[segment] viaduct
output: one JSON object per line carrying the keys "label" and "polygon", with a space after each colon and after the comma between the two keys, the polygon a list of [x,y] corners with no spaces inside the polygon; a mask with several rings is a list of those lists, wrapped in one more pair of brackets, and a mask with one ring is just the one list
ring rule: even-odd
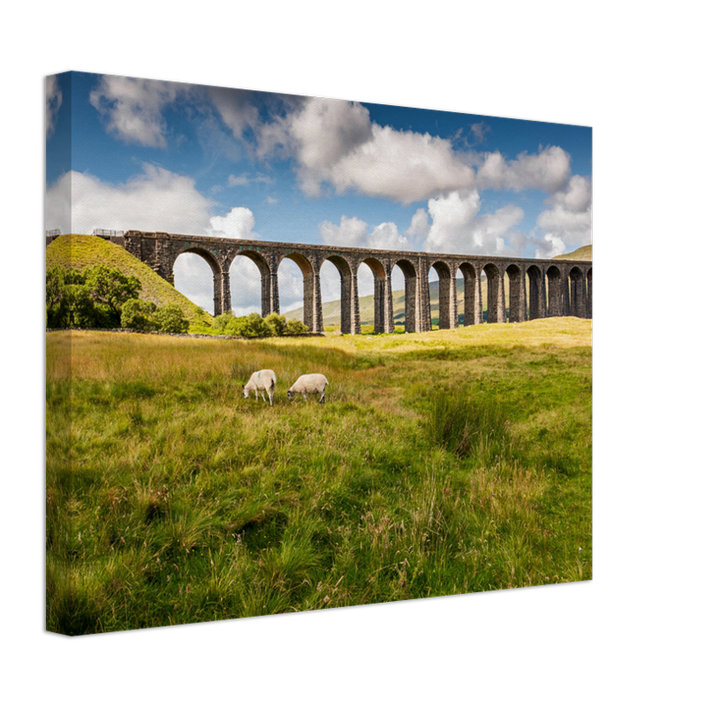
{"label": "viaduct", "polygon": [[[109,239],[122,244],[127,251],[151,267],[168,282],[173,283],[173,266],[178,256],[184,253],[198,254],[210,265],[214,281],[214,314],[218,315],[231,309],[229,269],[235,257],[244,255],[255,263],[261,275],[262,316],[279,311],[278,266],[286,257],[298,265],[304,277],[304,322],[312,332],[323,332],[320,268],[325,261],[331,262],[339,271],[341,282],[341,332],[349,334],[360,334],[359,299],[357,289],[357,271],[362,262],[369,266],[374,276],[374,329],[376,333],[394,333],[391,273],[396,265],[403,272],[405,283],[405,329],[409,332],[431,331],[428,273],[433,267],[439,277],[439,328],[454,328],[458,326],[456,279],[459,270],[464,279],[464,325],[483,323],[483,307],[480,284],[482,272],[487,278],[487,322],[506,322],[506,309],[511,323],[546,317],[569,316],[592,318],[592,262],[428,253],[230,239],[131,230]],[[505,300],[504,275],[509,280],[509,304]]]}

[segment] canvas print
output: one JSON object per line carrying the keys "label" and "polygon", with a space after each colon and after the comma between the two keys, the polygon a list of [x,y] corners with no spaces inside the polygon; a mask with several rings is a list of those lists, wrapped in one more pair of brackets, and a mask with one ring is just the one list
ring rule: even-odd
{"label": "canvas print", "polygon": [[591,580],[592,569],[592,129],[584,126],[68,71],[46,78],[46,629],[70,636]]}

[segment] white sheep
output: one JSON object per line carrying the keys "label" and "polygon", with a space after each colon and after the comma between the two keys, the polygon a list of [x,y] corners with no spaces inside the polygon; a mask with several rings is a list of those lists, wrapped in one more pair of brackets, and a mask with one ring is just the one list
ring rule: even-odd
{"label": "white sheep", "polygon": [[265,392],[267,391],[269,397],[270,405],[273,406],[273,397],[276,384],[276,376],[273,370],[267,369],[263,369],[252,374],[247,384],[243,387],[243,391],[245,398],[249,398],[249,392],[254,391],[256,396],[256,401],[258,398],[258,390],[262,396],[263,401],[265,401]]}
{"label": "white sheep", "polygon": [[288,395],[289,400],[292,401],[296,393],[302,394],[305,401],[307,401],[307,395],[312,394],[320,394],[319,403],[325,403],[325,389],[329,384],[327,378],[322,374],[307,374],[301,375],[289,390]]}

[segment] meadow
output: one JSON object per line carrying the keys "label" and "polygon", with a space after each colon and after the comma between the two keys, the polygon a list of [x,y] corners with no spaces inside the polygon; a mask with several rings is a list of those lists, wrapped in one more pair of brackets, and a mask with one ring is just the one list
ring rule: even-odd
{"label": "meadow", "polygon": [[[561,317],[514,324],[493,324],[416,334],[275,338],[251,341],[89,331],[48,332],[46,342],[47,389],[46,540],[47,630],[73,635],[585,580],[592,578],[592,321]],[[285,396],[297,375],[322,371],[330,380],[326,405]],[[252,371],[271,367],[279,377],[274,408],[241,391]]]}

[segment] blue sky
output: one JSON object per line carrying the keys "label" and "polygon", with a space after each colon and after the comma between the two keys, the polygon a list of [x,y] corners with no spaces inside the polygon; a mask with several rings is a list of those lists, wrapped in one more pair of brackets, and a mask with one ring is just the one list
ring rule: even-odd
{"label": "blue sky", "polygon": [[[550,257],[592,242],[592,130],[584,127],[310,97],[293,96],[75,72],[48,78],[46,90],[46,229],[89,234],[94,228],[156,230],[189,234],[426,251]],[[175,264],[176,287],[202,306],[211,310],[212,290],[208,266],[197,256],[185,255]],[[231,271],[233,307],[237,313],[259,310],[259,276],[253,264],[239,256]],[[299,270],[288,261],[280,269],[281,310],[293,309],[302,300]],[[324,300],[339,294],[339,276],[328,263],[321,272]],[[373,291],[369,269],[362,265],[359,275],[361,295]],[[402,288],[402,276],[393,272],[393,289]]]}

